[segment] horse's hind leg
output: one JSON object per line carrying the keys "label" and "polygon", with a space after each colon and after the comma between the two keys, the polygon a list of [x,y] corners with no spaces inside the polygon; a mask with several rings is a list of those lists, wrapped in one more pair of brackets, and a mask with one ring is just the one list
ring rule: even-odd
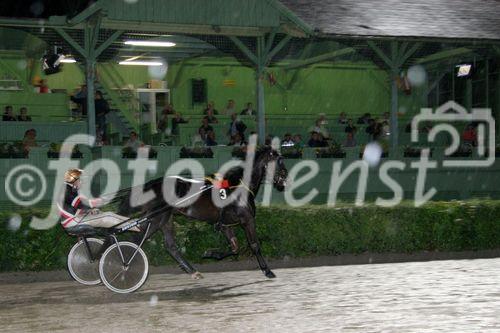
{"label": "horse's hind leg", "polygon": [[253,253],[256,257],[260,268],[262,270],[266,277],[271,278],[275,278],[275,275],[268,266],[266,261],[262,255],[259,242],[257,238],[255,221],[253,217],[248,217],[242,221],[242,226],[245,232],[248,243]]}
{"label": "horse's hind leg", "polygon": [[206,250],[203,256],[203,259],[212,259],[221,260],[227,257],[232,256],[236,256],[238,253],[238,244],[237,239],[232,226],[226,226],[228,227],[222,225],[222,232],[226,238],[230,245],[231,248],[232,249],[226,252],[222,252],[217,250]]}
{"label": "horse's hind leg", "polygon": [[164,235],[164,240],[166,248],[171,257],[177,262],[182,270],[187,273],[191,275],[192,278],[197,279],[202,278],[202,275],[195,269],[183,258],[178,249],[175,240],[175,230],[171,211],[162,216],[160,227]]}

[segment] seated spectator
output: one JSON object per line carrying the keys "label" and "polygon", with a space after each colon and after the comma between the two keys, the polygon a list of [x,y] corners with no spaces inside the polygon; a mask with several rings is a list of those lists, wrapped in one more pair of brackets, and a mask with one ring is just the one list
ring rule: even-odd
{"label": "seated spectator", "polygon": [[353,121],[350,117],[347,122],[347,126],[345,128],[345,132],[348,133],[355,133],[357,130],[358,129],[354,126]]}
{"label": "seated spectator", "polygon": [[341,112],[338,119],[337,123],[343,125],[347,124],[348,120],[346,116],[345,112]]}
{"label": "seated spectator", "polygon": [[248,102],[246,108],[241,111],[240,114],[241,115],[255,116],[256,115],[256,111],[253,109],[252,104],[252,103]]}
{"label": "seated spectator", "polygon": [[321,134],[318,132],[313,131],[312,133],[311,131],[311,137],[309,141],[308,142],[308,146],[311,147],[326,147],[327,145],[326,140],[325,142]]}
{"label": "seated spectator", "polygon": [[212,114],[217,116],[218,112],[215,108],[215,103],[214,101],[210,101],[207,105],[203,112],[204,115],[208,115],[209,110],[212,111]]}
{"label": "seated spectator", "polygon": [[[425,122],[422,128],[418,129],[418,132],[421,133],[429,133],[432,128],[432,124],[429,122]],[[412,123],[410,122],[406,125],[405,130],[406,133],[411,133],[412,127]]]}
{"label": "seated spectator", "polygon": [[188,123],[188,120],[186,120],[177,112],[173,118],[172,119],[172,134],[177,135],[178,135],[178,124],[184,123]]}
{"label": "seated spectator", "polygon": [[302,141],[302,136],[299,134],[295,134],[293,137],[294,147],[297,148],[303,148],[304,145]]}
{"label": "seated spectator", "polygon": [[46,83],[46,80],[41,79],[37,85],[35,87],[35,92],[38,93],[51,93],[51,91],[49,88]]}
{"label": "seated spectator", "polygon": [[238,133],[242,140],[246,139],[244,133],[247,127],[242,121],[238,119],[236,113],[232,113],[234,114],[231,114],[231,120],[228,131],[228,135],[231,139],[232,138]]}
{"label": "seated spectator", "polygon": [[476,129],[473,124],[468,124],[465,129],[463,133],[462,132],[462,137],[463,143],[471,144],[472,146],[476,146],[477,144],[477,134]]}
{"label": "seated spectator", "polygon": [[388,137],[390,134],[390,127],[388,121],[383,121],[381,124],[381,136],[384,137]]}
{"label": "seated spectator", "polygon": [[218,145],[216,141],[215,140],[215,132],[213,130],[209,130],[206,134],[205,145],[208,146],[216,146]]}
{"label": "seated spectator", "polygon": [[429,133],[431,131],[432,127],[432,126],[431,122],[425,122],[424,125],[420,131],[422,133]]}
{"label": "seated spectator", "polygon": [[377,125],[377,124],[374,119],[370,119],[368,123],[368,125],[365,130],[365,132],[371,136],[375,133]]}
{"label": "seated spectator", "polygon": [[201,138],[201,140],[205,142],[206,140],[207,133],[210,131],[213,131],[213,127],[209,125],[208,120],[206,117],[202,119],[202,125],[199,127],[198,132]]}
{"label": "seated spectator", "polygon": [[133,151],[137,151],[140,147],[144,147],[144,143],[139,139],[137,134],[135,131],[131,131],[130,133],[130,137],[127,141],[124,146],[125,147],[131,148]]}
{"label": "seated spectator", "polygon": [[322,123],[322,122],[321,118],[320,118],[316,120],[315,125],[312,130],[312,132],[316,132],[321,134],[324,138],[329,138],[329,134],[327,129],[326,128]]}
{"label": "seated spectator", "polygon": [[325,126],[329,123],[328,122],[326,118],[326,115],[324,113],[320,113],[319,116],[319,118],[317,120],[321,126]]}
{"label": "seated spectator", "polygon": [[357,124],[369,124],[370,119],[372,119],[371,114],[369,113],[365,113],[362,117],[358,118]]}
{"label": "seated spectator", "polygon": [[16,121],[16,118],[13,113],[13,109],[11,105],[5,107],[5,111],[2,118],[3,121]]}
{"label": "seated spectator", "polygon": [[346,139],[343,144],[344,147],[354,147],[358,144],[357,143],[354,137],[354,132],[347,132],[346,137]]}
{"label": "seated spectator", "polygon": [[31,117],[27,115],[27,108],[25,107],[21,107],[20,109],[20,113],[17,117],[17,121],[24,121],[28,122],[32,121]]}
{"label": "seated spectator", "polygon": [[34,147],[38,147],[38,145],[36,141],[36,136],[37,134],[35,129],[30,129],[25,132],[24,137],[22,141],[23,149],[27,152],[28,152]]}
{"label": "seated spectator", "polygon": [[248,144],[244,141],[244,140],[242,136],[238,133],[237,133],[233,136],[232,136],[228,145],[229,146],[244,146]]}
{"label": "seated spectator", "polygon": [[[265,141],[265,145],[268,146],[270,146],[272,144],[273,136],[268,134],[269,135],[266,135]],[[254,133],[252,131],[251,136],[252,134],[252,133],[255,134],[257,133]]]}
{"label": "seated spectator", "polygon": [[174,109],[172,104],[170,103],[166,105],[163,109],[161,113],[163,115],[167,115],[174,114],[176,113]]}
{"label": "seated spectator", "polygon": [[382,121],[385,121],[390,122],[390,113],[388,112],[384,112],[382,116]]}
{"label": "seated spectator", "polygon": [[226,107],[223,112],[224,115],[231,115],[231,114],[236,112],[235,101],[233,99],[229,99],[227,104]]}
{"label": "seated spectator", "polygon": [[286,147],[291,147],[295,144],[290,133],[286,133],[281,143],[281,146]]}
{"label": "seated spectator", "polygon": [[203,119],[207,119],[208,123],[218,123],[218,121],[216,117],[214,116],[213,111],[214,110],[209,110],[208,109],[207,114]]}

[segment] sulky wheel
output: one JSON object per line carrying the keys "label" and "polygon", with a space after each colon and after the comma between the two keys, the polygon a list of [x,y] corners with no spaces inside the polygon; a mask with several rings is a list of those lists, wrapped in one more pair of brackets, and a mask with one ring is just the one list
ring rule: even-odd
{"label": "sulky wheel", "polygon": [[[147,257],[142,249],[135,244],[130,242],[123,241],[109,247],[101,257],[99,265],[99,271],[102,282],[111,290],[118,293],[129,293],[135,291],[143,285],[148,275],[149,266]],[[130,260],[134,254],[133,260]]]}
{"label": "sulky wheel", "polygon": [[[101,281],[99,273],[99,260],[92,260],[90,256],[87,248],[83,239],[82,239],[74,245],[68,255],[67,265],[71,276],[78,282],[85,285],[98,285]],[[93,256],[98,253],[103,243],[102,240],[94,238],[86,238],[88,245]]]}

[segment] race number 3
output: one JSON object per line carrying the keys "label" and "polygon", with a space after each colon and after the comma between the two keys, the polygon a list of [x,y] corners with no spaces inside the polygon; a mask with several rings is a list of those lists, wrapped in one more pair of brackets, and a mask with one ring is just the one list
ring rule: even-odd
{"label": "race number 3", "polygon": [[220,192],[220,197],[223,201],[224,200],[227,198],[227,193],[225,189],[220,189],[219,194]]}

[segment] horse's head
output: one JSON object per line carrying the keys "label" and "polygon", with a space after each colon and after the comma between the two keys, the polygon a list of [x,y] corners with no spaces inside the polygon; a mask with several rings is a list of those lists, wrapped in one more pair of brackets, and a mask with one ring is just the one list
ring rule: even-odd
{"label": "horse's head", "polygon": [[256,158],[256,162],[260,164],[263,168],[265,172],[269,164],[275,161],[276,165],[275,171],[273,177],[273,185],[278,191],[282,192],[285,188],[288,175],[288,172],[284,163],[284,160],[280,153],[270,147],[265,147],[260,149]]}

